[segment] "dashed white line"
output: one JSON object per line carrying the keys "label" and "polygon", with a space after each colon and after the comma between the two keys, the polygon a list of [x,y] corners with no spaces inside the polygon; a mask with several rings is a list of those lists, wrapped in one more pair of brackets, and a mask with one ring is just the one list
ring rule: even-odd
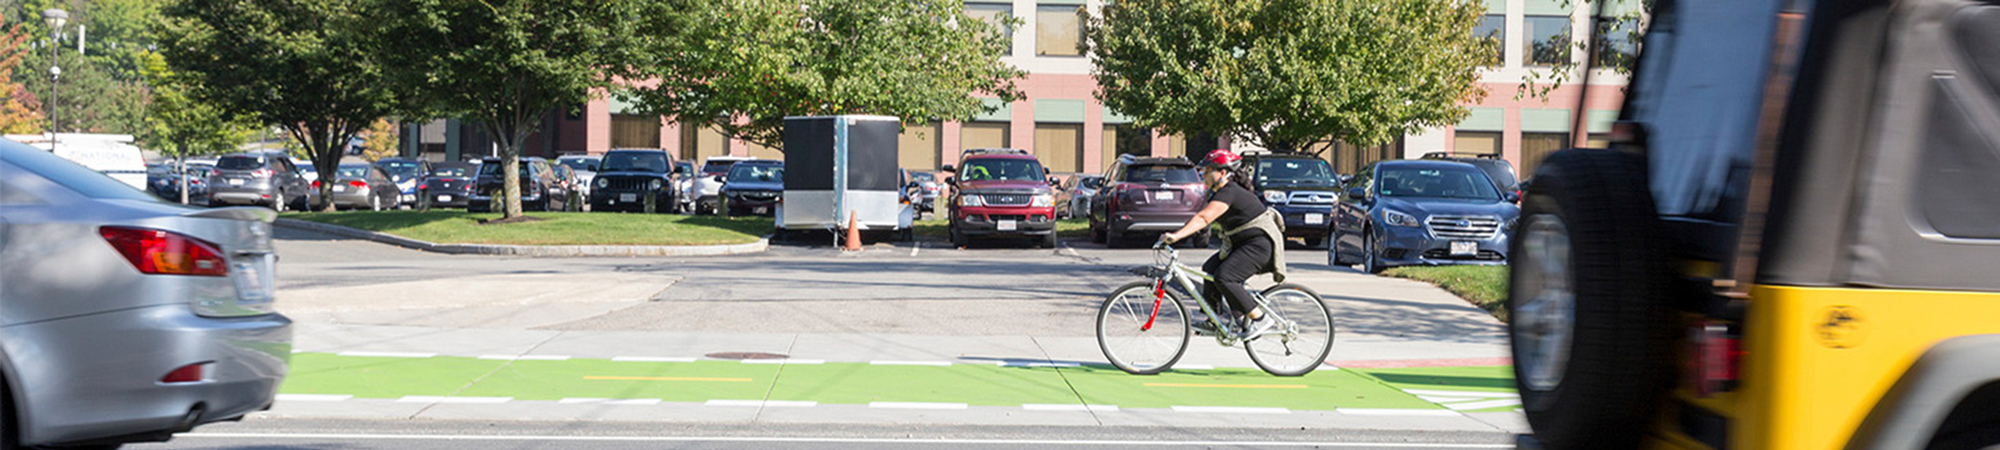
{"label": "dashed white line", "polygon": [[433,396],[405,396],[395,401],[398,403],[429,403],[452,404],[497,404],[510,402],[514,399],[510,397],[455,397]]}
{"label": "dashed white line", "polygon": [[906,361],[884,360],[878,360],[876,361],[870,361],[870,365],[907,366],[930,366],[947,367],[953,364],[947,361]]}
{"label": "dashed white line", "polygon": [[334,402],[345,401],[353,398],[353,395],[332,395],[310,394],[277,394],[275,400],[283,402]]}
{"label": "dashed white line", "polygon": [[1403,391],[1415,395],[1423,395],[1457,397],[1503,398],[1518,398],[1518,394],[1514,393],[1474,391],[1448,391],[1432,390],[1406,389]]}
{"label": "dashed white line", "polygon": [[375,357],[398,358],[431,358],[437,356],[437,353],[398,352],[351,351],[350,351],[336,353],[338,356],[357,357]]}
{"label": "dashed white line", "polygon": [[772,364],[795,365],[811,365],[824,364],[825,360],[795,359],[746,359],[741,362],[747,364]]}
{"label": "dashed white line", "polygon": [[1105,412],[1115,412],[1119,411],[1119,407],[1115,405],[1093,405],[1071,404],[1024,404],[1021,408],[1031,411],[1082,411]]}
{"label": "dashed white line", "polygon": [[1214,370],[1215,366],[1211,365],[1195,364],[1177,364],[1172,367],[1173,370]]}
{"label": "dashed white line", "polygon": [[687,357],[646,357],[621,356],[610,359],[614,362],[694,362],[697,358]]}
{"label": "dashed white line", "polygon": [[777,401],[755,400],[728,400],[714,399],[706,401],[704,405],[713,406],[730,406],[753,407],[788,407],[799,408],[816,406],[818,402],[808,401]]}
{"label": "dashed white line", "polygon": [[958,410],[967,409],[969,405],[962,403],[937,403],[915,402],[872,402],[867,405],[871,408],[884,409],[915,409],[938,410]]}
{"label": "dashed white line", "polygon": [[477,358],[481,360],[505,360],[509,361],[524,360],[555,361],[563,361],[568,360],[572,357],[561,355],[484,355]]}
{"label": "dashed white line", "polygon": [[594,398],[565,398],[558,401],[559,404],[596,404],[620,406],[644,406],[657,405],[663,401],[660,399],[616,399]]}
{"label": "dashed white line", "polygon": [[1445,397],[1437,396],[1419,395],[1418,398],[1435,403],[1440,403],[1463,402],[1481,400],[1477,397]]}
{"label": "dashed white line", "polygon": [[1449,410],[1421,409],[1384,409],[1362,408],[1336,408],[1335,411],[1343,414],[1369,416],[1461,416],[1457,413]]}
{"label": "dashed white line", "polygon": [[1287,408],[1267,407],[1231,407],[1209,406],[1172,406],[1171,409],[1177,412],[1190,413],[1215,413],[1238,414],[1288,414],[1292,412]]}
{"label": "dashed white line", "polygon": [[1457,403],[1445,404],[1444,406],[1451,409],[1460,411],[1484,409],[1517,406],[1522,405],[1521,400],[1517,399],[1497,399],[1484,401],[1467,403]]}

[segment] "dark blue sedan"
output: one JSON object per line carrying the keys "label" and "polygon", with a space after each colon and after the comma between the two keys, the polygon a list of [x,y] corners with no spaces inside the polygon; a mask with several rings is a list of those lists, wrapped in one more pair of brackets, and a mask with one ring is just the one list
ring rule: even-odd
{"label": "dark blue sedan", "polygon": [[1520,212],[1511,193],[1501,193],[1481,170],[1469,164],[1448,161],[1396,160],[1379,162],[1357,173],[1349,182],[1331,227],[1334,242],[1329,251],[1329,265],[1360,264],[1368,273],[1377,273],[1389,267],[1412,265],[1451,265],[1456,264],[1505,265],[1509,240]]}
{"label": "dark blue sedan", "polygon": [[739,162],[733,165],[724,180],[720,193],[723,203],[721,211],[730,216],[747,215],[773,215],[784,189],[784,163],[780,161],[752,160]]}

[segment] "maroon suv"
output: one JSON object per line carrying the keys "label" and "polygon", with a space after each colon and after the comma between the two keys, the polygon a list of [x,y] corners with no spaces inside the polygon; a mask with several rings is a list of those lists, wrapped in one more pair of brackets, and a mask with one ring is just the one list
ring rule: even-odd
{"label": "maroon suv", "polygon": [[1136,242],[1135,238],[1156,240],[1160,233],[1179,229],[1205,205],[1206,189],[1194,164],[1183,158],[1142,158],[1124,155],[1107,171],[1105,184],[1090,202],[1090,234],[1093,241],[1102,242],[1113,248]]}
{"label": "maroon suv", "polygon": [[975,149],[966,151],[961,158],[959,167],[945,166],[942,170],[957,173],[946,181],[955,188],[947,203],[949,210],[949,232],[953,245],[963,247],[972,239],[996,237],[1029,238],[1048,248],[1057,246],[1057,237],[1053,191],[1043,167],[1036,158],[1022,149]]}

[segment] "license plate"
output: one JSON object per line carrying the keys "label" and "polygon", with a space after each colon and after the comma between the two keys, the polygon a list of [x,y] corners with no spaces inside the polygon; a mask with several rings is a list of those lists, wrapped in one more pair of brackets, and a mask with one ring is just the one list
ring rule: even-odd
{"label": "license plate", "polygon": [[1157,200],[1173,200],[1173,193],[1169,191],[1159,191],[1154,193],[1154,198]]}
{"label": "license plate", "polygon": [[1454,241],[1450,243],[1450,253],[1455,256],[1464,256],[1475,255],[1477,252],[1477,243],[1469,241]]}
{"label": "license plate", "polygon": [[996,230],[1001,231],[1013,231],[1017,229],[1016,221],[1012,220],[1002,220],[997,222]]}
{"label": "license plate", "polygon": [[239,300],[248,303],[268,301],[272,299],[270,288],[272,284],[269,278],[271,274],[269,268],[272,264],[270,255],[247,260],[239,261],[234,264],[235,280]]}
{"label": "license plate", "polygon": [[448,195],[436,195],[436,201],[441,202],[448,202],[452,200],[452,196]]}
{"label": "license plate", "polygon": [[764,214],[768,212],[768,207],[757,207],[753,209],[753,214]]}
{"label": "license plate", "polygon": [[1304,221],[1308,224],[1323,224],[1325,221],[1325,216],[1322,214],[1314,213],[1304,214]]}
{"label": "license plate", "polygon": [[619,199],[623,202],[633,202],[637,201],[637,194],[627,193],[625,194],[620,194]]}
{"label": "license plate", "polygon": [[228,181],[230,185],[235,186],[239,186],[244,184],[244,180],[240,179],[229,179]]}

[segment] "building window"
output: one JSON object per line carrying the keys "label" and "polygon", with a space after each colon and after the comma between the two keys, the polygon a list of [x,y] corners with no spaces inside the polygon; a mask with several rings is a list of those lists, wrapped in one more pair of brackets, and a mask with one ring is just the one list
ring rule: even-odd
{"label": "building window", "polygon": [[1571,19],[1566,16],[1525,16],[1523,23],[1525,28],[1524,33],[1523,52],[1528,58],[1527,65],[1545,67],[1569,64],[1572,44],[1571,33]]}
{"label": "building window", "polygon": [[930,171],[940,168],[939,154],[941,142],[939,134],[940,128],[935,124],[905,124],[898,138],[898,146],[899,164],[902,168],[915,171]]}
{"label": "building window", "polygon": [[969,122],[961,125],[961,151],[968,149],[989,148],[1008,148],[1010,143],[1009,136],[1010,122]]}
{"label": "building window", "polygon": [[1613,69],[1630,69],[1637,56],[1638,22],[1637,18],[1600,17],[1597,22],[1596,49],[1592,63],[1595,67]]}
{"label": "building window", "polygon": [[727,138],[716,128],[709,126],[699,126],[695,124],[682,123],[680,127],[681,131],[681,158],[692,161],[703,161],[710,157],[727,155]]}
{"label": "building window", "polygon": [[1142,129],[1130,124],[1106,124],[1103,129],[1101,153],[1102,168],[1110,168],[1120,155],[1132,155],[1143,157],[1151,155],[1152,151],[1152,134],[1151,130]]}
{"label": "building window", "polygon": [[1475,39],[1479,39],[1487,50],[1489,59],[1483,64],[1488,67],[1498,67],[1505,64],[1505,30],[1506,16],[1502,14],[1490,14],[1483,17],[1482,22],[1474,28],[1473,33]]}
{"label": "building window", "polygon": [[1006,23],[1013,18],[1012,3],[983,3],[967,2],[966,7],[967,16],[987,22],[991,26],[999,33],[1004,46],[1000,54],[1006,56],[1012,56],[1013,28]]}
{"label": "building window", "polygon": [[1522,132],[1521,165],[1519,173],[1532,173],[1541,161],[1547,156],[1561,149],[1569,147],[1568,142],[1570,135],[1566,133],[1546,133]]}
{"label": "building window", "polygon": [[1082,56],[1079,44],[1083,31],[1082,22],[1078,16],[1082,6],[1066,5],[1044,5],[1036,8],[1037,31],[1036,56]]}
{"label": "building window", "polygon": [[1467,155],[1500,154],[1502,133],[1489,131],[1456,131],[1454,138],[1453,153]]}
{"label": "building window", "polygon": [[659,148],[661,143],[661,122],[660,117],[619,114],[612,114],[611,119],[611,148]]}
{"label": "building window", "polygon": [[1059,124],[1037,123],[1035,129],[1034,152],[1046,168],[1052,172],[1069,173],[1082,172],[1083,129],[1082,125],[1072,124]]}

